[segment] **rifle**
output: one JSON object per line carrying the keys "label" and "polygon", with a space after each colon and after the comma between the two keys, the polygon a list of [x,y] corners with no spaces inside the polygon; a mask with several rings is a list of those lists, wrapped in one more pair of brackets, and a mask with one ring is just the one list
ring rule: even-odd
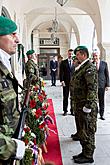
{"label": "rifle", "polygon": [[21,110],[19,122],[16,130],[13,136],[13,138],[20,139],[21,139],[23,130],[24,129],[25,121],[28,111],[29,107],[28,107],[30,95],[31,86],[29,86],[29,87],[26,91],[26,92],[23,103]]}
{"label": "rifle", "polygon": [[[30,84],[32,83],[29,83],[28,85],[28,89],[27,87],[25,95],[21,110],[19,122],[16,130],[13,136],[13,138],[18,139],[20,139],[20,141],[22,137],[22,133],[24,128],[25,122],[29,107],[28,107],[30,95],[31,85]],[[12,164],[17,160],[15,158],[11,158],[11,160],[10,165],[14,165]],[[21,159],[20,164],[22,164],[22,160]]]}

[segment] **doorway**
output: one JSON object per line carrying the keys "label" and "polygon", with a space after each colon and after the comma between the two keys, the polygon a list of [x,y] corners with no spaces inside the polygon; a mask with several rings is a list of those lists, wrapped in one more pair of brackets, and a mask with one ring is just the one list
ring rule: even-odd
{"label": "doorway", "polygon": [[[38,64],[39,68],[40,76],[44,78],[42,79],[49,80],[51,79],[50,72],[50,61],[54,55],[55,56],[56,56],[58,60],[58,56],[60,53],[60,48],[40,48],[40,54],[38,56]],[[58,71],[59,73],[59,68]],[[57,78],[58,80],[58,75]]]}

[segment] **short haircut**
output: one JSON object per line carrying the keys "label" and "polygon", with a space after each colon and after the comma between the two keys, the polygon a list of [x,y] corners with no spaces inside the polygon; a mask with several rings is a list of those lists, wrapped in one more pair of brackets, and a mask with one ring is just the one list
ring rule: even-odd
{"label": "short haircut", "polygon": [[69,49],[68,51],[72,52],[73,50],[74,49]]}

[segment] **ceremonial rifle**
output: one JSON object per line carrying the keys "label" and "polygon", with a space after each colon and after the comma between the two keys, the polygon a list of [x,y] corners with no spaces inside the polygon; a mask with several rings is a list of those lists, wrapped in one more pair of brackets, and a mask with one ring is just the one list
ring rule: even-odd
{"label": "ceremonial rifle", "polygon": [[[20,117],[18,125],[16,130],[13,136],[13,138],[21,140],[22,137],[22,133],[25,125],[26,117],[28,112],[29,106],[30,93],[31,89],[31,84],[29,81],[27,89],[24,91],[26,92],[25,95],[21,110],[20,115]],[[17,159],[12,158],[10,164],[11,165],[13,165],[16,160]],[[22,160],[21,159],[20,164],[22,164]]]}

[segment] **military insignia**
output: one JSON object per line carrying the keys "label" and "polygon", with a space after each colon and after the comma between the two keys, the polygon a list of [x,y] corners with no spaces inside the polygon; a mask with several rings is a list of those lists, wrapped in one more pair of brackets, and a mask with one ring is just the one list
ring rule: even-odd
{"label": "military insignia", "polygon": [[79,48],[78,47],[76,51],[79,51],[81,49]]}
{"label": "military insignia", "polygon": [[10,87],[9,86],[9,84],[7,80],[5,78],[4,80],[0,82],[2,86],[3,89],[6,88]]}

